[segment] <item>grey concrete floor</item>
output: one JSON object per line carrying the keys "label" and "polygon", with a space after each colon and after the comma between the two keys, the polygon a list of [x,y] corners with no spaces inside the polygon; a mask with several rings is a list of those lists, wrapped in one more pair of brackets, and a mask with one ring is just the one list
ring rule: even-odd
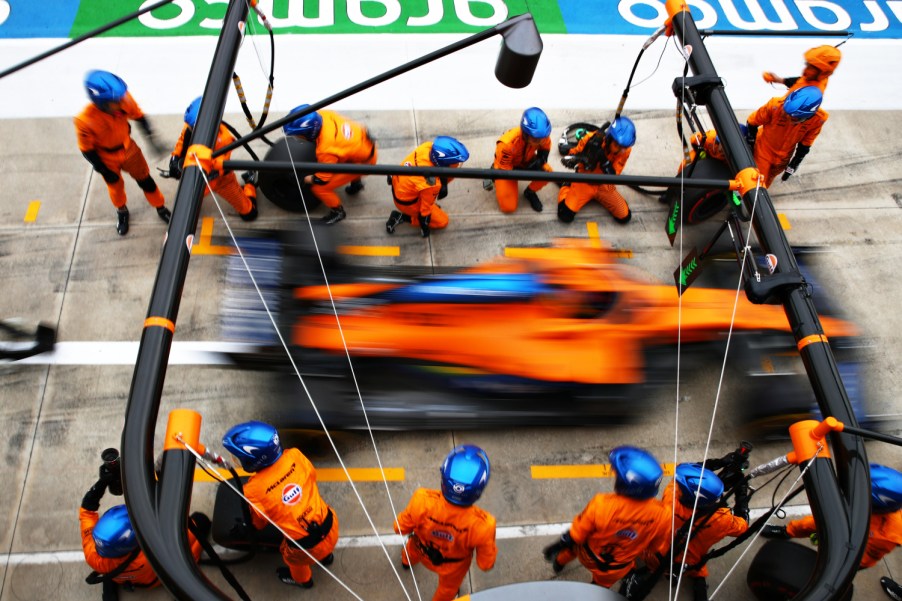
{"label": "grey concrete floor", "polygon": [[[102,183],[78,153],[69,119],[0,121],[0,152],[5,176],[0,209],[0,318],[19,317],[30,325],[42,321],[58,328],[60,341],[137,341],[140,336],[166,230],[133,182],[127,181],[132,228],[125,238],[115,233],[115,214]],[[0,465],[0,601],[97,598],[100,592],[82,581],[89,570],[80,558],[77,510],[82,495],[94,480],[102,448],[119,445],[133,367],[126,365],[9,365],[0,365],[4,462]],[[902,257],[902,172],[899,112],[836,112],[795,178],[772,186],[775,208],[788,219],[790,243],[825,247],[825,282],[871,343],[866,381],[871,413],[893,416],[900,413],[902,322],[898,308],[902,285],[896,271]],[[530,465],[605,463],[608,450],[621,443],[648,447],[663,461],[673,460],[675,400],[679,396],[679,458],[698,461],[704,453],[720,365],[683,374],[681,387],[654,400],[655,409],[637,424],[607,427],[374,433],[382,464],[405,469],[403,481],[390,483],[391,501],[398,511],[417,486],[437,487],[439,462],[454,443],[469,442],[486,447],[493,464],[492,480],[480,505],[497,516],[500,527],[568,523],[595,492],[612,489],[609,479],[536,480],[530,476]],[[626,263],[668,282],[681,254],[669,246],[663,231],[664,207],[653,198],[624,190],[635,217],[628,226],[617,225],[599,205],[589,205],[570,226],[556,221],[554,187],[541,191],[546,211],[535,214],[524,201],[516,214],[503,216],[479,180],[456,180],[443,206],[452,218],[450,227],[425,241],[410,227],[389,238],[382,225],[393,205],[381,177],[370,177],[363,193],[346,203],[349,219],[335,226],[340,242],[357,245],[399,245],[401,256],[354,259],[372,265],[462,266],[498,257],[505,247],[545,243],[559,236],[587,237],[593,222],[603,240],[633,253]],[[172,366],[168,372],[160,415],[180,406],[195,409],[204,416],[203,439],[213,449],[229,425],[256,417],[269,385],[267,374],[206,366]],[[466,143],[472,155],[468,166],[488,166],[498,134],[518,123],[519,111],[351,113],[366,123],[379,141],[380,163],[397,164],[419,142],[440,134],[454,135]],[[176,342],[219,340],[218,314],[226,267],[222,255],[193,255],[178,317]],[[499,540],[499,563],[492,572],[471,571],[463,591],[553,577],[539,550],[554,537],[528,536]],[[625,173],[672,176],[680,157],[671,111],[647,111],[629,115],[636,121],[640,138]],[[375,601],[403,598],[379,547],[341,547],[333,571],[361,598]],[[364,512],[348,483],[324,482],[321,491],[341,517],[342,537],[372,535]],[[279,599],[297,595],[272,577],[279,558],[271,555],[234,568],[253,598]],[[741,423],[729,398],[745,384],[736,379],[725,381],[711,438],[711,456],[731,450],[739,440]],[[372,446],[365,434],[337,434],[334,440],[349,467],[376,467]],[[389,533],[393,510],[380,483],[357,484],[379,533]],[[856,578],[856,599],[879,599],[879,576],[902,573],[897,552]],[[250,229],[286,228],[297,218],[261,198],[259,219]],[[750,551],[727,582],[719,598],[750,599],[744,580]],[[325,574],[316,574],[317,588],[300,594],[313,598],[353,598]],[[316,465],[324,469],[339,466],[333,451],[321,440],[303,439]],[[550,112],[556,137],[565,124],[579,120],[601,121],[605,113]],[[214,484],[196,484],[191,508],[212,513]],[[875,443],[869,446],[870,459],[900,467],[897,449]],[[214,243],[223,244],[226,230],[212,201],[205,200],[201,216],[214,219]],[[740,555],[738,550],[710,565],[712,590]],[[752,456],[763,462],[789,450],[785,442],[764,442]],[[171,116],[154,120],[166,143],[174,143],[180,118]],[[430,598],[436,578],[422,571],[416,573],[421,595]],[[685,249],[702,239],[705,226],[686,229]],[[571,566],[559,578],[588,581],[586,571]],[[157,178],[170,207],[176,184]],[[24,221],[30,202],[41,202],[36,221]],[[247,227],[223,204],[230,226]],[[214,568],[203,568],[213,582],[226,586]],[[165,591],[141,592],[145,599],[165,598]],[[768,506],[769,493],[755,497],[755,507]],[[659,586],[652,599],[669,599],[666,587]],[[159,441],[166,423],[162,416],[157,431]],[[106,497],[102,509],[122,499]],[[553,150],[551,164],[561,170]],[[167,167],[165,156],[153,165]]]}

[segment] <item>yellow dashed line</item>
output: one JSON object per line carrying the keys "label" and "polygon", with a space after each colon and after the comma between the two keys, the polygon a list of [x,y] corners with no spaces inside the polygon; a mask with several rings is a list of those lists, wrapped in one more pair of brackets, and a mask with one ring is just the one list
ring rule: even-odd
{"label": "yellow dashed line", "polygon": [[784,214],[778,212],[778,219],[781,225],[783,230],[790,230],[791,226],[788,219]]}
{"label": "yellow dashed line", "polygon": [[[382,482],[382,473],[378,468],[349,468],[348,472],[353,482]],[[339,468],[317,468],[317,481],[322,482],[342,482],[347,481],[344,471]],[[405,481],[405,468],[384,468],[386,481]],[[198,467],[195,471],[194,482],[213,482],[218,481]],[[229,471],[224,469],[218,469],[219,474],[224,478],[229,478],[231,475]],[[239,468],[236,472],[241,476],[249,476],[247,472]]]}
{"label": "yellow dashed line", "polygon": [[24,219],[24,222],[29,223],[36,221],[41,204],[42,203],[36,200],[30,202],[27,209]]}
{"label": "yellow dashed line", "polygon": [[400,256],[400,248],[397,246],[338,246],[338,252],[346,255],[369,256]]}
{"label": "yellow dashed line", "polygon": [[[610,464],[586,464],[584,465],[552,465],[548,466],[536,465],[531,466],[531,475],[533,479],[568,479],[591,478],[606,478],[613,477],[613,471]],[[670,463],[665,463],[661,465],[665,475],[669,476],[673,474],[674,464]]]}
{"label": "yellow dashed line", "polygon": [[588,236],[592,242],[593,247],[597,248],[601,248],[601,239],[600,241],[598,226],[596,222],[591,222],[591,221],[587,223]]}

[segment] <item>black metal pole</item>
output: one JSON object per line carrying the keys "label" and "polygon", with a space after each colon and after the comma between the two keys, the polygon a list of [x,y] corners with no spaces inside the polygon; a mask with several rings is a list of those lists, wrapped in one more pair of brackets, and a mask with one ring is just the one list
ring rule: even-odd
{"label": "black metal pole", "polygon": [[1,72],[0,73],[0,79],[5,77],[73,46],[141,16],[158,8],[172,2],[174,0],[160,0],[160,1],[86,33],[63,44],[20,63]]}
{"label": "black metal pole", "polygon": [[[399,165],[378,165],[341,163],[335,164],[308,162],[268,161],[227,160],[223,162],[224,168],[234,171],[254,170],[259,171],[312,173],[316,172],[331,173],[350,173],[364,175],[402,175],[445,176],[462,179],[496,179],[525,181],[576,182],[595,184],[606,183],[623,185],[678,186],[685,181],[677,177],[631,175],[618,175],[564,172],[548,172],[536,170],[512,170],[434,167],[411,167]],[[718,189],[729,190],[732,183],[728,180],[704,179],[691,179],[692,188]]]}
{"label": "black metal pole", "polygon": [[847,433],[860,436],[882,442],[884,442],[898,446],[902,446],[902,438],[885,434],[879,432],[848,426],[844,426],[842,430]]}
{"label": "black metal pole", "polygon": [[496,35],[499,35],[523,22],[532,21],[532,16],[528,13],[516,17],[456,42],[371,78],[317,102],[313,103],[307,108],[297,113],[292,113],[271,123],[265,127],[255,131],[214,152],[214,157],[220,156],[244,144],[276,129],[304,114],[318,110],[366,89],[453,53]]}
{"label": "black metal pole", "polygon": [[[811,478],[807,491],[813,506],[822,498],[817,522],[820,542],[818,549],[819,558],[813,578],[796,599],[808,601],[836,599],[839,593],[846,590],[855,575],[868,535],[870,497],[867,455],[861,438],[847,433],[832,433],[831,439],[838,472],[836,477],[819,472]],[[813,302],[805,286],[791,285],[776,290],[775,294],[782,303],[822,413],[856,427],[857,423]],[[798,272],[798,265],[781,227],[767,189],[749,189],[742,198],[750,212],[755,205],[752,224],[763,250],[777,257],[776,274]],[[753,157],[742,135],[722,83],[712,86],[706,105],[719,136],[730,166],[737,173],[756,166]],[[684,45],[692,48],[687,60],[694,74],[717,78],[717,73],[686,5],[680,0],[668,0],[667,5],[674,33]],[[841,491],[843,499],[834,502]]]}
{"label": "black metal pole", "polygon": [[[173,213],[156,278],[142,335],[128,402],[122,438],[123,485],[130,516],[141,546],[164,586],[178,599],[201,601],[227,599],[216,587],[201,577],[191,561],[186,561],[184,554],[171,554],[172,532],[166,530],[169,518],[161,515],[162,505],[157,506],[160,490],[169,490],[170,483],[161,482],[159,488],[154,476],[153,455],[154,432],[180,300],[190,256],[189,242],[196,229],[204,186],[201,170],[189,165],[183,173],[176,196]],[[230,0],[209,74],[192,141],[210,148],[214,146],[243,31],[241,27],[247,16],[246,0]],[[192,482],[188,481],[183,483],[187,495]]]}

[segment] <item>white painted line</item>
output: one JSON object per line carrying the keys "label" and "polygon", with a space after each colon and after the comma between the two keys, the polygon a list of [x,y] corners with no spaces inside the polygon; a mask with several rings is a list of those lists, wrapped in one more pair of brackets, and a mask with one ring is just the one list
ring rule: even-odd
{"label": "white painted line", "polygon": [[[14,363],[28,365],[134,365],[138,355],[139,342],[98,342],[88,341],[76,342],[57,342],[54,351],[23,359]],[[169,365],[230,365],[226,353],[252,353],[258,348],[251,344],[210,341],[187,341],[183,342],[173,342],[169,359]]]}
{"label": "white painted line", "polygon": [[[82,551],[62,551],[60,552],[18,553],[7,555],[0,555],[0,564],[19,565],[42,565],[60,563],[85,562]],[[570,522],[497,527],[496,536],[497,540],[558,536],[570,526]],[[386,534],[378,537],[374,535],[364,536],[351,536],[339,537],[337,548],[362,548],[377,547],[381,544],[387,546],[400,546],[404,541],[402,536],[394,534]],[[807,505],[785,506],[786,517],[799,517],[810,514],[810,507]],[[214,545],[215,550],[224,558],[240,553]],[[766,509],[753,509],[750,513],[753,520],[764,514]]]}

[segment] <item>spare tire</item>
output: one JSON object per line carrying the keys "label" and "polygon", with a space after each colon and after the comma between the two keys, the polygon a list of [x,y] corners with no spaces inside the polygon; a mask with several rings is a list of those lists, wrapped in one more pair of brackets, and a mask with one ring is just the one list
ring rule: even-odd
{"label": "spare tire", "polygon": [[[708,219],[721,211],[726,205],[731,195],[731,191],[696,188],[691,187],[691,179],[718,179],[729,180],[733,177],[725,162],[706,156],[688,167],[686,175],[687,181],[683,189],[683,224],[696,225]],[[666,198],[668,202],[680,193],[680,187],[672,186],[666,192]]]}
{"label": "spare tire", "polygon": [[[298,180],[303,180],[303,174],[290,171],[277,172],[273,171],[259,171],[259,189],[267,199],[280,208],[294,212],[303,212],[305,207],[308,212],[318,206],[320,202],[312,193],[307,185],[301,184],[299,189]],[[264,157],[264,162],[316,162],[315,144],[302,139],[289,136],[276,141]]]}
{"label": "spare tire", "polygon": [[[747,583],[756,598],[762,601],[781,601],[792,599],[805,585],[814,571],[818,553],[814,549],[786,540],[770,540],[763,545],[751,563],[747,576]],[[853,589],[851,585],[846,593],[836,598],[841,601],[852,600]]]}

